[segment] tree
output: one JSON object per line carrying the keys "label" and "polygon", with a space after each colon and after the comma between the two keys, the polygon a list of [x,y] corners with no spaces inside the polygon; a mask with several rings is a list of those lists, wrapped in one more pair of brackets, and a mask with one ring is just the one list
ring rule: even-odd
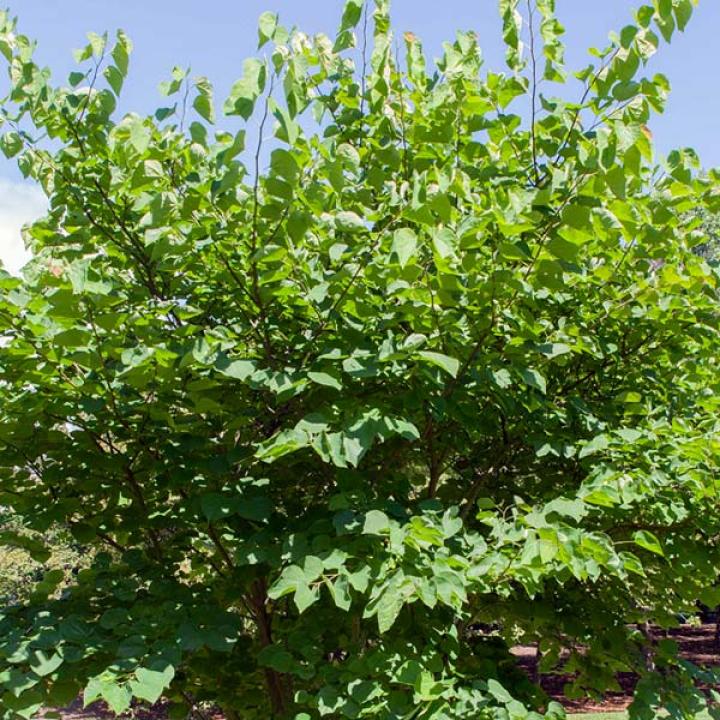
{"label": "tree", "polygon": [[[0,43],[10,74],[2,149],[48,193],[49,211],[25,233],[34,256],[22,279],[0,275],[0,504],[10,507],[37,533],[59,524],[97,554],[59,599],[46,578],[25,604],[5,609],[0,624],[1,703],[8,718],[67,702],[80,691],[121,713],[134,698],[152,703],[164,694],[179,717],[208,700],[236,718],[559,718],[563,712],[519,671],[508,649],[516,641],[539,643],[543,670],[571,672],[570,695],[599,693],[615,685],[616,672],[634,670],[641,675],[633,716],[651,719],[664,704],[686,719],[707,703],[697,683],[713,676],[679,659],[671,641],[645,649],[635,623],[674,624],[675,613],[712,600],[719,565],[717,272],[693,252],[691,208],[719,209],[719,173],[700,174],[692,151],[674,151],[657,167],[647,123],[665,104],[669,82],[641,74],[649,57],[690,19],[692,1],[671,0],[643,7],[577,77],[583,85],[578,102],[540,92],[555,82],[568,95],[560,26],[551,0],[532,2],[525,36],[519,0],[501,0],[507,72],[484,72],[474,34],[459,33],[432,70],[415,35],[406,34],[403,58],[391,38],[388,3],[348,0],[336,39],[286,31],[271,12],[260,17],[261,58],[248,59],[216,122],[211,84],[176,69],[162,90],[170,100],[151,117],[115,114],[131,51],[128,38],[91,35],[67,87],[57,87],[33,59],[33,44],[3,15]],[[244,123],[259,117],[259,132],[246,151]],[[3,543],[29,542],[6,533]]]}
{"label": "tree", "polygon": [[701,241],[695,248],[695,252],[711,262],[716,262],[720,257],[720,216],[716,213],[711,213],[702,207],[691,212],[696,222]]}

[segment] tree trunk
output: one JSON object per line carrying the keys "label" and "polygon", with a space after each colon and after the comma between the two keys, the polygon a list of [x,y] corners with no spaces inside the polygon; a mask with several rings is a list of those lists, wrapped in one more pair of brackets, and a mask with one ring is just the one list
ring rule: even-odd
{"label": "tree trunk", "polygon": [[[290,692],[287,680],[282,674],[270,668],[265,668],[264,672],[272,709],[272,717],[278,719],[288,717],[290,702]],[[251,599],[251,603],[258,629],[262,646],[266,647],[272,644],[272,620],[267,608],[267,599],[266,586],[264,580],[257,580],[253,585]]]}
{"label": "tree trunk", "polygon": [[644,640],[642,652],[645,663],[645,668],[650,672],[655,671],[654,652],[653,648],[654,642],[653,637],[649,622],[645,621],[637,624],[638,629],[643,636]]}

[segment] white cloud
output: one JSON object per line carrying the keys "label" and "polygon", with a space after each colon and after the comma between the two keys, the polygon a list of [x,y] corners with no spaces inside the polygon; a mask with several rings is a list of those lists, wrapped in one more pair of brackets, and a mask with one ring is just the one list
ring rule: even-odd
{"label": "white cloud", "polygon": [[15,182],[5,179],[0,179],[0,259],[7,271],[16,274],[19,270],[29,259],[30,255],[25,248],[21,235],[22,226],[42,216],[47,209],[47,199],[39,187],[25,182]]}

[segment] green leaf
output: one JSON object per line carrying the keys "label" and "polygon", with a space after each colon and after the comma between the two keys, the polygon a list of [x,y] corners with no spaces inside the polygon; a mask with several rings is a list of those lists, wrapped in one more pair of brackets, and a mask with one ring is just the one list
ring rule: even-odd
{"label": "green leaf", "polygon": [[219,493],[209,493],[201,497],[201,508],[204,515],[207,519],[211,523],[229,516],[235,512],[233,499]]}
{"label": "green leaf", "polygon": [[336,579],[334,583],[329,583],[328,586],[334,602],[337,607],[344,611],[349,611],[352,602],[349,588],[349,584],[347,576],[341,575]]}
{"label": "green leaf", "polygon": [[663,557],[665,554],[661,544],[657,537],[649,531],[643,530],[639,530],[634,533],[633,538],[635,544],[653,553]]}
{"label": "green leaf", "polygon": [[513,698],[508,692],[500,683],[493,679],[489,679],[488,682],[488,691],[499,703],[506,704],[512,702]]}
{"label": "green leaf", "polygon": [[51,553],[42,541],[13,530],[0,531],[0,546],[8,546],[22,549],[27,551],[33,560],[40,563],[45,563],[50,559]]}
{"label": "green leaf", "polygon": [[455,245],[456,239],[454,233],[450,230],[446,228],[442,228],[433,233],[433,238],[432,238],[434,250],[441,259],[445,259],[453,257],[455,254]]}
{"label": "green leaf", "polygon": [[278,126],[275,136],[292,146],[294,146],[301,134],[301,126],[293,120],[293,114],[287,108],[278,104],[272,97],[269,101],[269,106],[273,114],[278,121]]}
{"label": "green leaf", "polygon": [[646,576],[644,568],[638,557],[631,553],[627,552],[623,552],[618,554],[622,562],[623,568],[629,572],[642,577]]}
{"label": "green leaf", "polygon": [[94,56],[99,59],[102,56],[107,44],[107,34],[99,35],[93,32],[88,32],[87,37]]}
{"label": "green leaf", "polygon": [[550,359],[567,354],[572,352],[572,348],[568,345],[563,343],[545,343],[538,346],[536,350]]}
{"label": "green leaf", "polygon": [[236,360],[230,361],[227,357],[223,356],[216,361],[215,366],[222,375],[243,381],[247,380],[256,372],[257,368],[255,361],[251,360]]}
{"label": "green leaf", "polygon": [[381,596],[377,604],[377,614],[378,630],[381,635],[389,631],[394,624],[403,606],[402,599],[394,586],[390,586]]}
{"label": "green leaf", "polygon": [[172,71],[172,79],[169,81],[161,83],[159,87],[160,93],[164,96],[169,96],[178,92],[182,86],[187,75],[187,71],[177,66],[175,66]]}
{"label": "green leaf", "polygon": [[578,455],[579,459],[581,459],[605,450],[609,445],[608,437],[604,434],[601,434],[596,436],[585,444],[580,451]]}
{"label": "green leaf", "polygon": [[235,504],[235,511],[237,515],[248,520],[259,522],[267,521],[273,513],[273,505],[270,499],[265,496],[257,496],[250,498],[238,498]]}
{"label": "green leaf", "polygon": [[224,108],[225,115],[239,115],[247,120],[252,115],[256,101],[265,89],[267,71],[264,63],[256,58],[248,58],[243,65],[243,76],[232,87]]}
{"label": "green leaf", "polygon": [[279,433],[269,440],[260,444],[256,453],[255,457],[269,463],[274,461],[288,454],[292,453],[309,445],[309,438],[306,432],[295,430],[288,430]]}
{"label": "green leaf", "polygon": [[121,92],[124,82],[124,77],[115,66],[109,66],[102,72],[111,87],[115,95],[119,96]]}
{"label": "green leaf", "polygon": [[397,257],[400,265],[403,269],[407,265],[409,260],[415,256],[417,248],[417,235],[409,228],[401,228],[394,233],[393,238],[392,251]]}
{"label": "green leaf", "polygon": [[528,258],[528,255],[526,249],[522,247],[522,244],[508,241],[499,242],[498,249],[498,253],[503,259],[512,261],[515,260],[524,260]]}
{"label": "green leaf", "polygon": [[335,215],[334,222],[337,230],[348,233],[355,233],[364,232],[368,229],[364,221],[355,213],[351,211],[341,211]]}
{"label": "green leaf", "polygon": [[563,498],[557,498],[544,506],[544,511],[547,516],[553,513],[563,516],[571,517],[577,522],[581,521],[587,514],[587,509],[583,500],[578,499],[570,500]]}
{"label": "green leaf", "polygon": [[308,378],[313,382],[317,384],[333,388],[337,390],[342,390],[342,384],[333,376],[324,372],[308,372]]}
{"label": "green leaf", "polygon": [[628,443],[634,443],[643,437],[643,433],[637,429],[631,428],[622,428],[617,431],[617,435],[623,440]]}
{"label": "green leaf", "polygon": [[130,687],[134,696],[150,703],[155,704],[160,698],[162,694],[170,685],[175,675],[175,671],[173,667],[169,665],[162,671],[148,669],[141,667],[134,671],[135,679],[130,681]]}
{"label": "green leaf", "polygon": [[457,377],[461,363],[456,359],[437,352],[429,351],[419,351],[418,356],[429,363],[440,368],[453,377]]}
{"label": "green leaf", "polygon": [[77,699],[81,689],[78,682],[70,680],[59,680],[53,682],[48,692],[47,703],[57,707],[66,707]]}
{"label": "green leaf", "polygon": [[506,61],[509,68],[514,71],[519,71],[525,66],[522,57],[523,46],[522,39],[522,16],[519,10],[519,0],[499,0],[499,7],[503,25],[503,37],[506,47]]}
{"label": "green leaf", "polygon": [[273,39],[278,25],[278,17],[277,13],[269,12],[270,11],[261,13],[258,24],[258,49],[262,48],[268,41]]}
{"label": "green leaf", "polygon": [[130,143],[137,152],[142,155],[146,152],[149,146],[152,134],[150,128],[146,126],[141,118],[135,117],[128,123],[129,133],[129,139]]}
{"label": "green leaf", "polygon": [[620,499],[616,489],[608,487],[603,488],[595,488],[583,496],[583,501],[586,503],[603,507],[612,507],[620,503]]}
{"label": "green leaf", "polygon": [[294,598],[294,602],[300,614],[301,614],[319,599],[319,593],[317,589],[305,584],[300,584],[295,591]]}
{"label": "green leaf", "polygon": [[615,123],[614,128],[618,143],[618,149],[623,152],[634,146],[641,137],[643,133],[638,125],[630,125],[618,122],[620,123]]}
{"label": "green leaf", "polygon": [[690,20],[694,9],[692,0],[675,0],[673,4],[677,26],[680,31],[684,31]]}
{"label": "green leaf", "polygon": [[553,254],[556,257],[567,262],[573,262],[576,260],[580,247],[573,242],[566,240],[562,233],[557,236],[551,238],[547,245],[549,252]]}
{"label": "green leaf", "polygon": [[348,579],[350,586],[358,592],[365,593],[369,585],[370,569],[368,565],[359,570],[348,575]]}
{"label": "green leaf", "polygon": [[292,184],[294,184],[299,174],[299,168],[296,160],[292,153],[282,148],[276,148],[271,154],[271,168],[273,173],[285,179]]}
{"label": "green leaf", "polygon": [[626,195],[626,180],[624,170],[620,167],[612,167],[606,174],[607,181],[613,193],[620,199],[625,199]]}
{"label": "green leaf", "polygon": [[200,116],[211,124],[215,123],[215,115],[213,95],[213,89],[208,79],[204,77],[200,77],[195,80],[195,88],[198,93],[193,102],[193,107]]}
{"label": "green leaf", "polygon": [[55,653],[49,656],[42,651],[36,651],[30,666],[37,676],[44,677],[50,675],[61,666],[64,661],[62,655]]}
{"label": "green leaf", "polygon": [[715,587],[709,587],[702,590],[699,597],[700,602],[711,608],[715,608],[720,606],[720,585]]}
{"label": "green leaf", "polygon": [[130,706],[132,695],[130,688],[127,684],[113,682],[103,686],[101,694],[101,698],[107,703],[112,712],[118,715],[125,712]]}
{"label": "green leaf", "polygon": [[525,383],[530,387],[535,388],[543,394],[546,394],[547,390],[546,380],[540,372],[531,368],[524,368],[519,370],[520,375]]}
{"label": "green leaf", "polygon": [[24,144],[20,134],[14,131],[11,131],[4,134],[0,137],[0,148],[5,156],[9,158],[15,157],[23,148]]}
{"label": "green leaf", "polygon": [[6,693],[3,698],[3,705],[21,717],[27,720],[37,716],[37,712],[43,705],[44,698],[42,693],[36,689],[31,689],[23,692],[16,696],[10,693]]}
{"label": "green leaf", "polygon": [[278,599],[284,596],[295,592],[298,587],[306,582],[304,570],[296,565],[290,565],[284,569],[276,582],[272,585],[268,591],[268,596],[272,599]]}
{"label": "green leaf", "polygon": [[129,67],[129,57],[133,47],[132,42],[122,30],[118,30],[116,36],[116,42],[111,52],[111,56],[114,62],[116,67],[122,78],[126,77]]}
{"label": "green leaf", "polygon": [[371,534],[378,535],[387,534],[390,530],[390,522],[388,516],[381,511],[375,510],[371,510],[366,514],[363,529],[363,534]]}
{"label": "green leaf", "polygon": [[347,0],[344,6],[339,32],[350,30],[356,26],[362,17],[362,12],[364,3],[363,0]]}

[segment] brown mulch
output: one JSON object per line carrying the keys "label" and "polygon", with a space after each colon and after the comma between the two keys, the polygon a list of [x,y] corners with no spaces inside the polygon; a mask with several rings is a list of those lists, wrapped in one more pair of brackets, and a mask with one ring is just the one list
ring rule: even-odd
{"label": "brown mulch", "polygon": [[[638,677],[631,673],[621,673],[617,678],[623,692],[608,692],[602,702],[590,700],[570,700],[564,697],[563,688],[570,678],[561,674],[543,675],[539,678],[541,686],[554,700],[561,702],[566,709],[572,713],[617,712],[624,710],[630,705]],[[715,640],[715,623],[694,627],[687,624],[669,631],[667,636],[679,644],[681,657],[700,666],[720,666],[720,649]],[[519,658],[519,663],[531,677],[535,677],[537,662],[535,646],[518,646],[511,651]],[[655,633],[658,640],[663,636],[659,633]]]}

